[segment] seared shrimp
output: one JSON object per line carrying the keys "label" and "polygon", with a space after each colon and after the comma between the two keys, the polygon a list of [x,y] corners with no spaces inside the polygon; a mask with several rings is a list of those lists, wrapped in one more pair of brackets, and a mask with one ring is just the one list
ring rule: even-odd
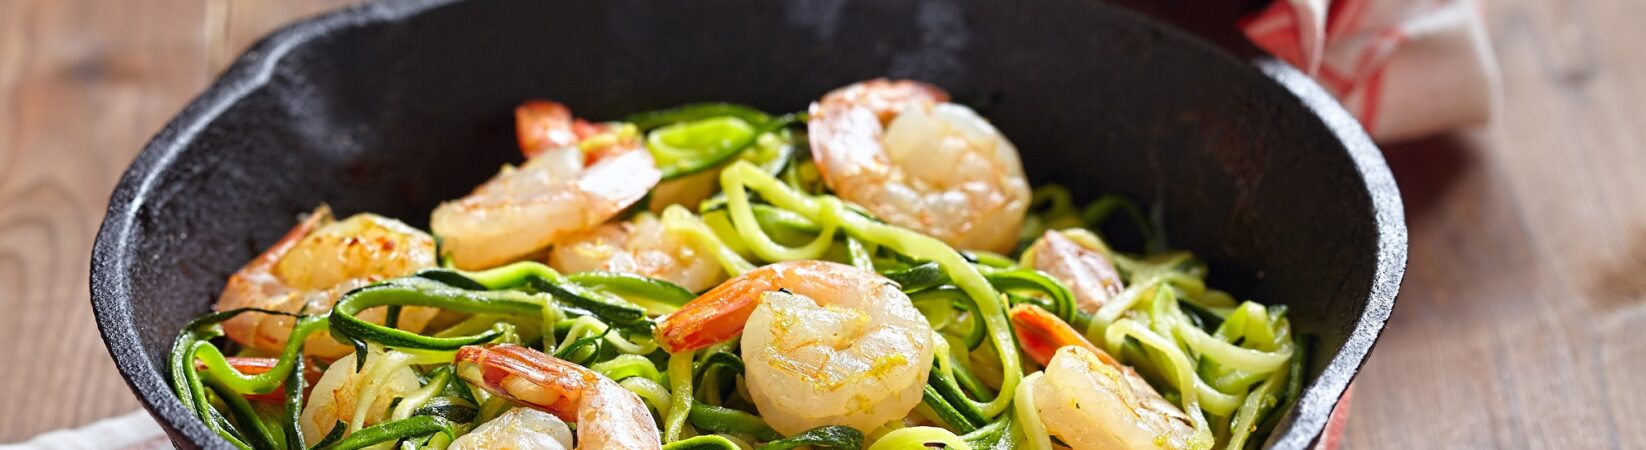
{"label": "seared shrimp", "polygon": [[562,115],[569,121],[570,112],[537,106],[545,111],[534,111],[531,103],[516,112],[523,119],[542,115],[549,124],[540,129],[520,125],[521,145],[530,158],[519,168],[508,167],[465,197],[440,204],[432,214],[431,228],[442,240],[442,249],[455,265],[464,269],[483,269],[526,258],[569,236],[598,226],[639,200],[660,180],[661,175],[650,154],[635,136],[610,136],[607,145],[588,145],[578,141],[575,125],[557,126]]}
{"label": "seared shrimp", "polygon": [[[429,235],[395,220],[371,214],[359,214],[335,223],[328,207],[321,206],[267,250],[230,277],[215,307],[219,311],[241,308],[256,308],[290,313],[321,314],[330,310],[340,295],[348,291],[380,280],[408,275],[435,265],[434,241]],[[295,323],[293,317],[247,312],[225,322],[223,326],[226,335],[243,346],[276,352],[285,345]],[[330,359],[348,353],[352,348],[335,340],[324,332],[307,337],[304,348],[306,354]],[[438,311],[432,308],[410,307],[401,312],[398,327],[413,332],[419,331]],[[362,313],[361,318],[379,323],[384,321],[384,309],[375,308]]]}
{"label": "seared shrimp", "polygon": [[930,235],[959,248],[1007,253],[1012,249],[1032,195],[1015,147],[990,124],[966,106],[948,103],[948,95],[936,87],[915,81],[874,79],[832,91],[810,107],[809,138],[814,159],[826,185],[843,199],[859,204],[888,222]]}
{"label": "seared shrimp", "polygon": [[1034,268],[1043,271],[1067,285],[1074,294],[1078,309],[1088,313],[1095,312],[1105,303],[1122,292],[1124,287],[1120,277],[1112,263],[1101,252],[1086,247],[1055,230],[1049,230],[1027,250],[1031,255]]}
{"label": "seared shrimp", "polygon": [[449,445],[447,450],[487,450],[498,449],[521,450],[568,450],[574,448],[572,433],[565,422],[551,414],[531,408],[514,408],[495,418],[480,425],[472,431],[458,438]]}
{"label": "seared shrimp", "polygon": [[643,213],[626,222],[610,223],[569,238],[557,245],[550,253],[549,265],[565,274],[596,270],[630,273],[664,280],[681,286],[693,292],[699,292],[714,286],[725,278],[725,273],[711,253],[700,251],[686,240],[667,232],[656,217],[648,213]]}
{"label": "seared shrimp", "polygon": [[664,319],[656,331],[662,345],[672,352],[695,350],[742,334],[741,348],[748,390],[763,419],[778,433],[793,434],[824,425],[847,425],[867,433],[891,421],[905,417],[921,399],[934,354],[933,330],[895,283],[875,273],[842,264],[819,261],[791,261],[760,267],[720,285]]}
{"label": "seared shrimp", "polygon": [[1088,342],[1070,326],[1048,312],[1031,305],[1023,304],[1011,309],[1011,319],[1025,353],[1047,368],[1032,388],[1035,406],[1047,430],[1075,450],[1121,448],[1153,448],[1186,449],[1198,447],[1193,419],[1154,390],[1139,374]]}
{"label": "seared shrimp", "polygon": [[659,431],[646,406],[639,397],[611,380],[589,369],[528,348],[510,344],[467,346],[457,352],[455,365],[458,376],[492,393],[532,408],[550,413],[564,421],[577,423],[576,448],[583,450],[631,449],[661,449]]}
{"label": "seared shrimp", "polygon": [[[307,445],[315,445],[340,422],[352,430],[379,423],[388,418],[395,399],[404,397],[421,388],[417,376],[407,365],[384,361],[377,364],[367,364],[363,371],[356,372],[356,355],[351,353],[334,362],[314,385],[306,405],[301,412],[299,422]],[[368,355],[368,361],[390,358],[390,354],[374,348]],[[367,405],[359,421],[355,418],[363,403]],[[405,358],[404,353],[395,358]]]}

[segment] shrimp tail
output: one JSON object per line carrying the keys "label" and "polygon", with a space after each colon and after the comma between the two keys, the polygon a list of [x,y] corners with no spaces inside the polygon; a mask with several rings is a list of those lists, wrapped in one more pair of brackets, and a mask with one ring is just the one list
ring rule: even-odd
{"label": "shrimp tail", "polygon": [[517,139],[522,153],[529,159],[549,149],[568,146],[576,143],[579,139],[574,131],[574,121],[569,108],[560,103],[546,100],[530,100],[519,105],[515,110]]}
{"label": "shrimp tail", "polygon": [[1111,355],[1095,346],[1069,324],[1047,311],[1037,306],[1025,303],[1015,306],[1010,310],[1009,315],[1020,346],[1027,355],[1042,366],[1047,366],[1060,348],[1071,346],[1081,347],[1097,355],[1104,363],[1116,366],[1121,366]]}
{"label": "shrimp tail", "polygon": [[553,415],[563,421],[577,424],[577,450],[631,449],[636,450],[657,449],[661,447],[660,434],[647,408],[639,396],[590,369],[529,348],[511,344],[491,344],[482,346],[465,346],[457,352],[455,363],[458,376],[498,396]]}
{"label": "shrimp tail", "polygon": [[566,422],[576,422],[578,405],[583,391],[595,381],[594,372],[579,366],[518,345],[500,344],[483,346],[465,346],[458,350],[455,360],[458,376],[492,393],[524,405],[553,414]]}
{"label": "shrimp tail", "polygon": [[739,282],[748,275],[724,283],[685,305],[679,310],[665,317],[657,328],[656,335],[661,346],[671,353],[697,350],[738,336],[764,294],[775,289],[764,283],[753,283]]}

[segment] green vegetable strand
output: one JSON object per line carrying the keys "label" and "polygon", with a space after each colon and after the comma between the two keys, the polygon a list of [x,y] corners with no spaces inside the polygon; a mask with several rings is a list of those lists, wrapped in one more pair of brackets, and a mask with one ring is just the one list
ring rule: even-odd
{"label": "green vegetable strand", "polygon": [[836,425],[830,425],[811,429],[790,437],[773,441],[758,448],[762,450],[788,450],[805,446],[842,450],[858,449],[862,447],[863,437],[862,433],[854,428]]}
{"label": "green vegetable strand", "polygon": [[694,426],[701,430],[706,430],[719,433],[739,433],[752,435],[762,440],[773,441],[783,437],[772,429],[759,417],[749,413],[733,409],[709,405],[699,402],[693,402],[690,408],[689,419]]}
{"label": "green vegetable strand", "polygon": [[382,423],[356,431],[328,446],[322,447],[323,450],[352,450],[364,448],[386,442],[392,442],[404,439],[435,433],[443,433],[455,439],[456,433],[451,424],[443,419],[431,416],[415,416],[410,418]]}
{"label": "green vegetable strand", "polygon": [[669,378],[672,397],[670,411],[665,421],[664,442],[669,443],[679,440],[693,404],[692,391],[692,366],[694,352],[688,351],[669,355],[667,373]]}

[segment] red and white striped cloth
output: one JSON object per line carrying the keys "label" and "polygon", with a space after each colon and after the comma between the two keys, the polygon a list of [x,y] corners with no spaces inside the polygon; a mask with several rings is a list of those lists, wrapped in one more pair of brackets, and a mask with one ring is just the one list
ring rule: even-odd
{"label": "red and white striped cloth", "polygon": [[1482,5],[1478,0],[1276,0],[1262,11],[1243,20],[1240,25],[1247,37],[1260,47],[1310,74],[1333,94],[1357,117],[1372,137],[1380,141],[1402,140],[1488,121],[1499,104],[1499,77],[1484,25]]}

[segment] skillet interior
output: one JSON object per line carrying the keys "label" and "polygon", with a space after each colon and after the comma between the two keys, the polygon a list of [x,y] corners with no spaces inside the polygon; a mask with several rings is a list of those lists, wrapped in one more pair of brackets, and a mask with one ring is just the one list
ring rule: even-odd
{"label": "skillet interior", "polygon": [[[524,98],[555,98],[594,120],[692,101],[734,101],[773,111],[798,111],[828,89],[879,75],[936,82],[989,118],[1019,146],[1031,179],[1066,184],[1084,199],[1115,192],[1161,208],[1174,244],[1212,262],[1214,285],[1263,302],[1289,305],[1295,327],[1318,338],[1304,396],[1269,442],[1277,448],[1304,448],[1318,438],[1327,414],[1364,358],[1388,314],[1405,260],[1405,232],[1398,195],[1379,155],[1349,117],[1301,75],[1276,63],[1238,61],[1183,33],[1091,0],[1020,2],[808,0],[804,1],[704,0],[689,2],[613,1],[439,0],[375,3],[294,25],[257,45],[150,143],[118,185],[94,252],[93,298],[100,326],[122,373],[182,446],[223,447],[175,400],[163,380],[164,357],[178,328],[208,309],[227,276],[281,235],[298,215],[325,201],[342,215],[371,210],[423,227],[437,202],[462,195],[505,163],[520,159],[513,143],[511,108]],[[1119,247],[1136,248],[1122,233]]]}

